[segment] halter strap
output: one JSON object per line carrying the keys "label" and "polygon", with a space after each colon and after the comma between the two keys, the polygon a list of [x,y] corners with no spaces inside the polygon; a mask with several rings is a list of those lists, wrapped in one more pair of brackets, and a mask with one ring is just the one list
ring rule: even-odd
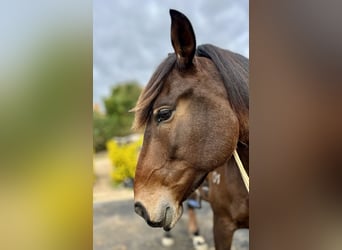
{"label": "halter strap", "polygon": [[249,194],[249,177],[245,169],[244,168],[242,163],[236,150],[234,150],[233,154],[235,161],[236,162],[242,177],[243,181],[248,192]]}

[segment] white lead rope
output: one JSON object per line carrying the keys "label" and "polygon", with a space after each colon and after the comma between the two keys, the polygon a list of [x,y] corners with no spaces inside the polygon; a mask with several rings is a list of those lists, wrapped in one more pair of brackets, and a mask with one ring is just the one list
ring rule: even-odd
{"label": "white lead rope", "polygon": [[242,163],[236,150],[234,150],[233,155],[236,162],[240,171],[243,181],[248,192],[249,194],[249,177],[245,169],[244,168]]}

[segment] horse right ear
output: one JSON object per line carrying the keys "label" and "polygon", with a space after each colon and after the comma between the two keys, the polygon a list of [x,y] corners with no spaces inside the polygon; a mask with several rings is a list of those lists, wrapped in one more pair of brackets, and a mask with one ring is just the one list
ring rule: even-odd
{"label": "horse right ear", "polygon": [[175,10],[171,9],[170,8],[171,24],[171,39],[172,45],[177,56],[177,62],[180,68],[186,68],[192,65],[196,49],[196,41],[194,32],[191,24],[187,17],[183,14]]}

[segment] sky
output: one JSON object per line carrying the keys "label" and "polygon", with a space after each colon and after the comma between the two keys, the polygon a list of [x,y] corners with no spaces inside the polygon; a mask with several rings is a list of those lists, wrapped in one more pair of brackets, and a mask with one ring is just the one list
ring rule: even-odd
{"label": "sky", "polygon": [[197,45],[208,43],[236,52],[249,58],[249,1],[243,0],[196,0],[192,1],[176,0],[165,0],[161,1],[155,0],[93,0],[93,102],[103,107],[103,98],[109,96],[112,87],[119,83],[133,80],[138,82],[142,86],[146,85],[153,72],[162,60],[173,50],[170,40],[170,23],[169,8],[175,9],[185,14],[192,23],[196,36]]}

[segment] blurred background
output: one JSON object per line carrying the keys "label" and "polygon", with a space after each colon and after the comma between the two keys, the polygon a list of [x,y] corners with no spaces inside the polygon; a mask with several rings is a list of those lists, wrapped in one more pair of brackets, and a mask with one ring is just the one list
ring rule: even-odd
{"label": "blurred background", "polygon": [[[117,1],[61,0],[57,1],[39,0],[0,1],[0,221],[0,249],[43,249],[130,249],[127,244],[139,246],[137,242],[146,242],[145,249],[152,249],[151,244],[160,248],[160,229],[150,229],[132,210],[131,191],[112,178],[114,166],[107,150],[107,145],[120,144],[115,138],[129,135],[128,130],[120,132],[110,129],[108,137],[102,140],[102,150],[93,144],[93,131],[94,109],[105,122],[108,116],[103,99],[111,99],[114,87],[134,82],[142,89],[157,64],[172,50],[169,38],[169,8],[174,8],[184,12],[193,23],[198,43],[211,43],[233,50],[251,58],[250,68],[251,178],[251,240],[253,249],[341,249],[342,220],[341,215],[341,142],[342,138],[341,93],[341,6],[340,1],[250,1],[250,12],[247,1]],[[125,190],[122,194],[94,196],[94,186],[98,187],[99,174],[93,168],[103,159],[105,186],[113,190]],[[211,234],[210,211],[202,209],[200,227],[210,245]],[[186,220],[181,219],[178,227],[181,246],[192,246],[186,236]],[[250,19],[250,40],[248,33],[248,15]],[[126,61],[130,54],[134,55],[132,60]],[[128,124],[129,117],[121,122]],[[113,242],[104,241],[112,238]]]}
{"label": "blurred background", "polygon": [[[170,23],[169,8],[183,12],[191,20],[196,36],[197,44],[210,43],[233,51],[249,57],[249,1],[223,1],[219,0],[209,1],[201,0],[193,2],[179,0],[175,1],[161,1],[149,0],[142,2],[137,0],[127,1],[122,0],[110,1],[93,0],[93,131],[94,153],[94,185],[93,189],[94,215],[94,249],[164,249],[160,241],[163,235],[163,230],[148,227],[145,222],[133,212],[133,193],[132,189],[136,162],[142,141],[142,134],[136,134],[131,130],[134,114],[128,112],[135,104],[141,91],[160,62],[173,50],[170,39]],[[187,216],[186,211],[182,219],[173,231],[176,237],[176,244],[167,249],[193,249],[192,243],[187,232]],[[210,246],[213,247],[212,232],[212,215],[209,207],[206,203],[203,209],[197,213],[201,216],[201,229],[205,235]],[[236,239],[236,249],[248,249],[247,232],[242,232]],[[130,240],[133,234],[136,241]],[[140,235],[141,230],[144,234]]]}
{"label": "blurred background", "polygon": [[92,145],[92,1],[46,1],[41,0],[25,1],[15,0],[0,2],[0,147],[0,221],[0,248],[8,250],[17,249],[88,249],[92,244],[92,226],[90,222],[92,215]]}

